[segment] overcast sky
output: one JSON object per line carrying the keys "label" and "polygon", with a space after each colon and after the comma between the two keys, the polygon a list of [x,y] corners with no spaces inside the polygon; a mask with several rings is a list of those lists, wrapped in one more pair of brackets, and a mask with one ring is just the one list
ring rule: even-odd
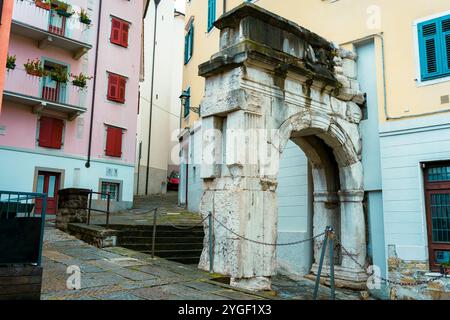
{"label": "overcast sky", "polygon": [[175,3],[175,9],[180,12],[185,12],[185,0],[176,0]]}

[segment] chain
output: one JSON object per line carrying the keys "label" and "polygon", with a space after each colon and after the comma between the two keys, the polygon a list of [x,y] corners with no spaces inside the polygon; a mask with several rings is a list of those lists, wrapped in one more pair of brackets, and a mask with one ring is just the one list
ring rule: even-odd
{"label": "chain", "polygon": [[[194,225],[187,227],[183,227],[177,226],[173,224],[170,222],[164,222],[168,225],[176,229],[181,230],[190,230],[200,226],[210,217],[208,216],[206,216],[203,220],[199,222]],[[163,216],[163,214],[162,213],[158,213],[158,215]]]}
{"label": "chain", "polygon": [[311,241],[312,241],[325,235],[327,233],[326,232],[316,235],[310,238],[298,241],[286,243],[268,243],[250,239],[238,234],[226,226],[221,222],[218,220],[213,216],[212,218],[221,226],[229,232],[233,234],[239,238],[246,241],[257,244],[268,246],[272,246],[276,247],[287,246],[297,245]]}
{"label": "chain", "polygon": [[343,246],[341,240],[336,237],[335,241],[337,245],[340,245],[344,255],[348,256],[349,258],[363,270],[364,270],[369,277],[373,276],[374,277],[380,280],[385,283],[399,286],[412,287],[419,286],[431,283],[443,278],[447,278],[445,274],[436,277],[432,278],[434,279],[411,282],[404,282],[392,280],[379,276],[374,273],[374,271],[371,273],[368,272],[368,267],[363,266],[363,265],[356,260],[355,256],[357,256],[357,254],[353,254],[351,253]]}

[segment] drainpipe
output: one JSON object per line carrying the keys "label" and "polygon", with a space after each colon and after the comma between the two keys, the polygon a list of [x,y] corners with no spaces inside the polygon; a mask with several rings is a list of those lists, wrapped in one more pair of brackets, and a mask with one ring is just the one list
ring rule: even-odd
{"label": "drainpipe", "polygon": [[227,6],[227,0],[223,0],[223,14],[227,13],[226,12]]}
{"label": "drainpipe", "polygon": [[91,111],[90,121],[89,136],[88,148],[87,161],[85,165],[86,168],[90,168],[92,143],[94,113],[95,107],[96,89],[98,69],[99,44],[100,34],[101,19],[102,7],[102,0],[99,0],[99,5],[97,33],[96,46],[95,58],[94,69],[94,78],[92,98]]}
{"label": "drainpipe", "polygon": [[153,48],[152,67],[151,85],[150,108],[149,127],[148,148],[147,163],[146,180],[145,195],[148,195],[149,179],[149,172],[151,147],[152,129],[152,116],[153,104],[154,82],[155,65],[156,47],[157,24],[158,6],[161,0],[154,0],[155,4],[154,29]]}

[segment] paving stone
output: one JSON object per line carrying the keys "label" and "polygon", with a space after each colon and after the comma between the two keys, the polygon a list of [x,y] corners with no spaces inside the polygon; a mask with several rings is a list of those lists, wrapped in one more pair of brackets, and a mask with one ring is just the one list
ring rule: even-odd
{"label": "paving stone", "polygon": [[116,273],[108,272],[104,272],[100,273],[92,273],[82,274],[81,281],[81,287],[82,289],[87,288],[97,287],[109,285],[115,285],[119,284],[124,281],[124,278],[115,274]]}
{"label": "paving stone", "polygon": [[142,298],[132,294],[126,291],[119,291],[121,292],[117,292],[101,295],[94,297],[101,300],[123,300],[121,301],[128,300],[146,300]]}
{"label": "paving stone", "polygon": [[118,269],[113,272],[125,278],[137,281],[156,279],[157,277],[151,275],[147,273],[142,272],[128,269],[126,268],[121,268],[123,269]]}

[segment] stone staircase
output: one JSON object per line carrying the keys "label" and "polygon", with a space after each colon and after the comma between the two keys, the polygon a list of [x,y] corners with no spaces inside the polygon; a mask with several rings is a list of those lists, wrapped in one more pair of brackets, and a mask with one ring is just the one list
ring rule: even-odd
{"label": "stone staircase", "polygon": [[[202,226],[196,226],[186,230],[181,230],[178,228],[188,228],[188,226],[177,225],[177,228],[170,225],[158,225],[156,231],[155,252],[155,256],[178,262],[185,264],[198,264],[203,247],[204,230]],[[114,225],[114,228],[120,231],[117,245],[126,248],[136,251],[148,254],[152,254],[152,248],[153,226],[149,225]]]}

